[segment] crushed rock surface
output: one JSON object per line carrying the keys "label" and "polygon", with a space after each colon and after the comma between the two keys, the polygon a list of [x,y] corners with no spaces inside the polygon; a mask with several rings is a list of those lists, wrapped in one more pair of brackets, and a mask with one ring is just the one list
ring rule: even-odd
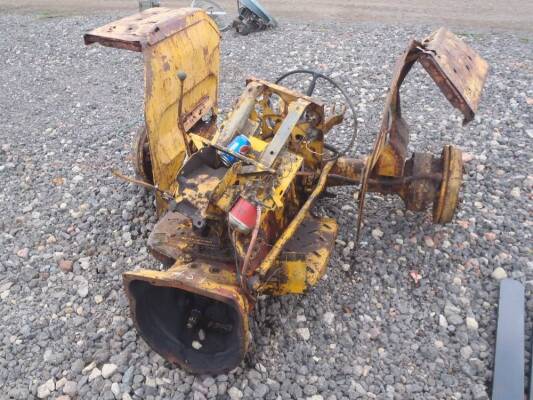
{"label": "crushed rock surface", "polygon": [[[338,245],[325,278],[305,295],[263,299],[258,305],[253,351],[241,366],[224,376],[193,376],[171,366],[145,344],[133,327],[120,274],[137,267],[161,268],[147,251],[146,240],[156,221],[152,196],[111,176],[112,168],[133,174],[128,158],[134,131],[142,123],[143,69],[140,54],[83,44],[82,33],[112,20],[117,16],[50,18],[31,16],[0,15],[0,128],[2,137],[0,155],[0,205],[0,399],[46,398],[155,399],[489,399],[494,350],[499,279],[504,275],[526,282],[533,280],[531,253],[531,215],[533,111],[531,42],[520,33],[456,32],[489,61],[491,69],[476,119],[463,129],[460,114],[449,105],[420,66],[414,69],[402,88],[402,109],[411,129],[411,150],[440,152],[444,143],[456,143],[467,155],[462,202],[452,225],[432,226],[430,215],[406,212],[400,199],[369,194],[362,242],[357,253],[352,249],[355,238],[355,188],[329,190],[338,197],[321,199],[315,211],[340,220]],[[245,85],[245,77],[252,75],[270,80],[295,67],[315,68],[330,74],[345,86],[357,108],[360,128],[358,146],[351,154],[362,154],[369,149],[378,128],[394,62],[411,37],[423,38],[435,27],[373,24],[281,24],[280,29],[241,37],[229,32],[222,35],[220,105],[225,114]],[[346,145],[353,120],[348,118],[347,126],[330,133],[328,142]],[[335,95],[319,86],[317,96]],[[418,287],[412,280],[412,270],[421,276]],[[533,312],[532,300],[527,302],[527,315]],[[526,333],[533,330],[528,316]]]}

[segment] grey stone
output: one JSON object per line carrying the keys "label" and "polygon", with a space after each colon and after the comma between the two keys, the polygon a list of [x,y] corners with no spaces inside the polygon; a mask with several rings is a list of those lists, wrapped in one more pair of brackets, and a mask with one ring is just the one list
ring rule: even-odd
{"label": "grey stone", "polygon": [[460,353],[461,351],[461,356],[465,359],[469,359],[472,355],[473,352],[471,347],[469,346],[465,346],[461,348]]}
{"label": "grey stone", "polygon": [[[461,206],[450,224],[440,226],[426,223],[432,212],[409,212],[398,197],[368,193],[362,233],[355,253],[356,186],[327,189],[337,197],[321,197],[310,212],[338,220],[338,238],[324,277],[303,295],[260,298],[250,320],[253,338],[247,360],[220,378],[195,377],[173,366],[153,351],[135,329],[120,274],[140,267],[158,270],[162,267],[151,255],[146,242],[157,221],[153,192],[109,178],[109,171],[115,168],[131,175],[130,144],[134,131],[144,124],[143,56],[98,46],[80,47],[82,33],[113,20],[113,15],[52,16],[0,12],[2,65],[0,69],[2,149],[0,153],[1,196],[0,247],[4,256],[0,265],[0,378],[2,395],[24,400],[37,397],[40,385],[53,376],[59,386],[47,396],[48,400],[63,394],[75,399],[112,399],[119,384],[119,398],[188,400],[194,397],[225,398],[238,391],[237,399],[254,399],[259,384],[269,387],[264,399],[346,400],[350,399],[488,398],[485,383],[495,355],[491,335],[496,324],[499,280],[490,277],[498,268],[521,282],[533,281],[533,263],[527,258],[531,240],[527,226],[529,194],[533,186],[531,175],[529,70],[516,65],[516,54],[529,55],[531,44],[514,31],[459,35],[492,65],[475,121],[461,128],[462,115],[451,107],[421,67],[414,67],[402,87],[402,113],[410,129],[409,152],[430,151],[439,156],[441,144],[450,142],[464,150],[466,164]],[[296,66],[332,72],[356,105],[359,133],[357,145],[348,155],[365,156],[374,143],[397,52],[414,36],[420,40],[432,32],[432,21],[408,27],[391,22],[308,21],[282,23],[278,28],[244,37],[222,32],[220,63],[222,67],[218,92],[219,124],[242,90],[242,76],[251,73],[269,80]],[[347,145],[354,118],[348,110],[345,121],[326,136],[326,141],[340,149]],[[319,80],[314,94],[328,104],[342,100],[340,95]],[[203,327],[205,335],[191,337],[205,347],[211,332]],[[417,287],[409,277],[411,269],[424,276]],[[301,91],[305,85],[296,77],[286,85]],[[115,364],[117,369],[108,378],[103,364]],[[61,260],[73,261],[64,274],[58,267]],[[297,329],[308,329],[309,339],[303,340]],[[95,368],[102,369],[101,376],[89,377]],[[265,53],[270,62],[257,62]],[[527,310],[533,312],[533,301],[528,301]]]}
{"label": "grey stone", "polygon": [[64,384],[63,389],[63,393],[72,397],[73,396],[77,393],[77,383],[73,381],[68,381]]}
{"label": "grey stone", "polygon": [[266,385],[262,383],[258,383],[260,384],[257,384],[253,393],[256,398],[264,398],[268,392],[269,391],[269,387]]}

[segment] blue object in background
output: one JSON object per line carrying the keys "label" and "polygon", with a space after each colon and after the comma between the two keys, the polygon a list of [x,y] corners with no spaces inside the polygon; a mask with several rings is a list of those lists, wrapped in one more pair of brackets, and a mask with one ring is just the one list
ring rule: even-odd
{"label": "blue object in background", "polygon": [[519,282],[512,279],[503,279],[500,284],[500,296],[498,310],[498,317],[494,369],[492,387],[492,400],[524,400],[524,365],[525,353],[524,349],[525,331],[524,323],[525,319],[525,299],[524,286]]}
{"label": "blue object in background", "polygon": [[247,8],[255,14],[262,19],[269,25],[272,27],[276,27],[278,25],[277,22],[266,10],[259,2],[258,0],[239,0],[241,5]]}

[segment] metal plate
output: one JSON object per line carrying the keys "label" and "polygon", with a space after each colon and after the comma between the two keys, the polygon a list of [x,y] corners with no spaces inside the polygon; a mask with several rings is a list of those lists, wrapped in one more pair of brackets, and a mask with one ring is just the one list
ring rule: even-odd
{"label": "metal plate", "polygon": [[271,167],[278,156],[287,143],[293,130],[300,119],[306,108],[310,103],[305,100],[300,98],[294,102],[290,103],[288,107],[288,113],[275,135],[267,147],[261,155],[260,162],[267,167]]}
{"label": "metal plate", "polygon": [[105,46],[125,49],[135,51],[141,51],[147,46],[151,46],[181,30],[187,27],[186,17],[193,14],[199,10],[188,8],[172,9],[160,7],[162,8],[152,8],[142,12],[118,20],[93,30],[84,35],[85,44],[99,43]]}
{"label": "metal plate", "polygon": [[474,114],[477,110],[481,94],[488,71],[488,63],[474,50],[452,33],[444,28],[441,28],[423,41],[424,55],[419,59],[422,64],[453,106],[459,109],[465,117],[464,124],[474,119]]}
{"label": "metal plate", "polygon": [[155,225],[153,230],[148,239],[148,246],[151,250],[161,254],[173,260],[180,259],[193,259],[200,256],[206,259],[222,261],[229,261],[233,263],[233,249],[229,243],[222,243],[221,239],[216,232],[210,232],[205,237],[194,231],[190,219],[180,213],[174,212],[167,212]]}
{"label": "metal plate", "polygon": [[524,318],[525,314],[524,293],[524,287],[520,282],[510,279],[501,280],[499,305],[495,363],[493,379],[492,400],[524,400]]}

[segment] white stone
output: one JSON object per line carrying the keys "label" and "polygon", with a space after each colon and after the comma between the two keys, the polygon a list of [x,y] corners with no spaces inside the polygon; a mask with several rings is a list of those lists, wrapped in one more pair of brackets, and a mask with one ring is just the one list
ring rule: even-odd
{"label": "white stone", "polygon": [[446,317],[444,315],[440,314],[439,317],[439,326],[444,327],[442,328],[446,328],[448,327],[448,323]]}
{"label": "white stone", "polygon": [[297,315],[296,320],[298,322],[305,322],[307,321],[305,315]]}
{"label": "white stone", "polygon": [[151,377],[146,377],[145,381],[145,385],[149,387],[156,387],[156,379]]}
{"label": "white stone", "polygon": [[38,387],[37,393],[37,397],[40,399],[44,399],[48,397],[51,393],[45,385],[42,385]]}
{"label": "white stone", "polygon": [[461,356],[465,359],[469,359],[471,356],[473,352],[471,347],[469,346],[465,346],[460,349]]}
{"label": "white stone", "polygon": [[243,398],[243,393],[237,388],[233,386],[227,392],[230,397],[231,400],[239,400]]}
{"label": "white stone", "polygon": [[80,264],[81,268],[85,270],[89,268],[90,257],[83,257],[78,260]]}
{"label": "white stone", "polygon": [[465,163],[467,163],[473,160],[476,157],[471,153],[463,152],[462,155],[462,161]]}
{"label": "white stone", "polygon": [[58,390],[64,386],[66,384],[67,380],[65,377],[63,377],[57,381],[55,386],[56,388],[56,390]]}
{"label": "white stone", "polygon": [[473,330],[477,330],[478,328],[478,323],[475,318],[471,317],[467,317],[466,320],[466,324],[468,329]]}
{"label": "white stone", "polygon": [[333,323],[335,316],[332,312],[327,312],[323,315],[323,319],[326,324],[331,325]]}
{"label": "white stone", "polygon": [[101,376],[101,370],[98,368],[94,368],[91,372],[88,378],[88,381],[91,382],[97,378]]}
{"label": "white stone", "polygon": [[94,361],[92,362],[83,368],[82,372],[83,374],[87,373],[91,371],[96,367],[96,363]]}
{"label": "white stone", "polygon": [[55,389],[55,383],[53,379],[50,379],[38,387],[37,393],[37,397],[41,399],[47,398]]}
{"label": "white stone", "polygon": [[495,279],[497,280],[501,280],[507,278],[507,274],[505,270],[501,267],[497,267],[493,272],[491,276]]}
{"label": "white stone", "polygon": [[113,375],[116,371],[118,367],[114,364],[104,364],[101,371],[102,377],[105,379],[107,379]]}
{"label": "white stone", "polygon": [[53,378],[52,378],[47,381],[46,381],[45,385],[47,386],[50,391],[54,391],[55,389],[55,383]]}
{"label": "white stone", "polygon": [[198,337],[200,341],[204,341],[206,337],[206,335],[203,329],[200,329],[198,332]]}
{"label": "white stone", "polygon": [[201,347],[202,349],[202,344],[198,341],[194,340],[196,341],[193,341],[191,345],[194,349],[199,350]]}
{"label": "white stone", "polygon": [[86,284],[82,285],[78,288],[77,292],[80,297],[84,298],[88,295],[89,289],[88,285],[89,284],[85,285]]}
{"label": "white stone", "polygon": [[297,332],[302,339],[306,341],[310,339],[310,332],[308,328],[301,328],[297,329]]}
{"label": "white stone", "polygon": [[113,382],[113,384],[111,386],[111,390],[114,396],[118,399],[120,394],[120,386],[117,382]]}
{"label": "white stone", "polygon": [[70,214],[72,218],[77,219],[79,218],[84,214],[80,211],[78,211],[70,210]]}
{"label": "white stone", "polygon": [[376,228],[372,230],[372,235],[374,239],[379,240],[383,237],[384,233],[378,228]]}
{"label": "white stone", "polygon": [[520,198],[521,192],[521,191],[519,187],[514,187],[511,191],[511,196],[513,196],[515,198]]}
{"label": "white stone", "polygon": [[3,292],[9,289],[13,284],[14,283],[7,281],[9,282],[5,282],[1,284],[0,285],[0,292]]}
{"label": "white stone", "polygon": [[103,301],[103,297],[100,295],[96,295],[94,298],[95,303],[98,304],[102,303]]}

